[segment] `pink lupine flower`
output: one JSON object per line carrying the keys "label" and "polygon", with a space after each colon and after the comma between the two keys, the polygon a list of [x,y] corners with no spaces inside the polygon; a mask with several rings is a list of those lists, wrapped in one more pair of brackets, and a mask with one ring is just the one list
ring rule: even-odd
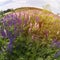
{"label": "pink lupine flower", "polygon": [[57,36],[60,32],[60,31],[57,31]]}
{"label": "pink lupine flower", "polygon": [[29,28],[28,32],[31,32],[32,28]]}
{"label": "pink lupine flower", "polygon": [[37,29],[39,28],[39,24],[35,22],[34,28]]}
{"label": "pink lupine flower", "polygon": [[47,38],[49,34],[49,32],[50,31],[46,30],[44,32],[45,37]]}
{"label": "pink lupine flower", "polygon": [[30,23],[30,27],[34,26],[32,25],[34,24]]}

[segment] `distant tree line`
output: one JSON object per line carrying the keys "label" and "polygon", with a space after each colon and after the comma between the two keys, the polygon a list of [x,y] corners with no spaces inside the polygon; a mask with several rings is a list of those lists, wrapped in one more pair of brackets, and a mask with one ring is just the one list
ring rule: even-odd
{"label": "distant tree line", "polygon": [[5,13],[13,11],[13,9],[6,9],[8,10],[2,11]]}

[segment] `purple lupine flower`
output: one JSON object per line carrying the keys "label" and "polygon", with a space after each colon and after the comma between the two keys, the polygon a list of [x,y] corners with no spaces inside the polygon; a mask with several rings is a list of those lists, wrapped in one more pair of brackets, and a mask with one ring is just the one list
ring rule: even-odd
{"label": "purple lupine flower", "polygon": [[[22,22],[23,21],[19,18],[18,18],[16,13],[12,13],[14,14],[9,14],[4,17],[3,19],[3,23],[4,27],[7,27],[12,26],[13,24],[14,27],[13,32],[14,30],[14,29],[18,31],[19,30],[19,28],[15,29],[15,26],[17,26],[18,28],[17,23],[20,27],[20,25]],[[18,34],[20,32],[16,33]],[[8,30],[7,28],[5,29]],[[9,29],[10,29],[10,28],[9,27]],[[8,33],[8,32],[7,31],[7,33]],[[15,33],[15,32],[14,31],[14,33]],[[12,33],[11,32],[11,34],[12,34]],[[7,35],[8,37],[8,34]]]}
{"label": "purple lupine flower", "polygon": [[10,20],[12,21],[8,21],[7,25],[10,26],[17,24],[16,23],[16,21],[14,20]]}
{"label": "purple lupine flower", "polygon": [[36,16],[36,22],[39,22],[39,18],[40,17]]}
{"label": "purple lupine flower", "polygon": [[56,42],[56,47],[59,48],[60,48],[60,41]]}
{"label": "purple lupine flower", "polygon": [[52,42],[55,43],[57,42],[57,38],[55,37],[54,37]]}
{"label": "purple lupine flower", "polygon": [[53,38],[51,45],[51,47],[55,47],[57,40],[57,38]]}
{"label": "purple lupine flower", "polygon": [[60,41],[57,40],[57,38],[54,38],[51,44],[51,48],[52,47],[60,48]]}
{"label": "purple lupine flower", "polygon": [[56,58],[60,56],[60,51],[56,52],[56,54],[54,56],[54,58]]}
{"label": "purple lupine flower", "polygon": [[13,47],[12,43],[13,45],[13,41],[11,39],[8,45],[7,50],[9,50],[11,52]]}
{"label": "purple lupine flower", "polygon": [[3,21],[7,21],[10,20],[10,15],[6,15],[3,19]]}
{"label": "purple lupine flower", "polygon": [[10,52],[11,51],[13,47],[12,43],[13,45],[13,41],[16,37],[16,35],[13,35],[12,32],[8,31],[7,34],[8,39],[9,37],[9,43],[7,48]]}
{"label": "purple lupine flower", "polygon": [[[23,28],[21,28],[22,21],[21,16],[22,18],[21,13],[20,15],[21,17],[18,17],[16,13],[12,13],[14,14],[10,14],[6,15],[3,19],[3,23],[2,21],[3,25],[3,30],[5,27],[6,31],[6,34],[8,35],[6,35],[9,40],[8,48],[12,49],[12,45],[13,41],[17,38],[16,37],[20,35],[20,33],[24,32],[23,31]],[[27,24],[28,18],[29,20],[28,16],[23,17],[25,18],[24,22],[22,23]],[[11,29],[12,28],[14,29]],[[3,32],[4,34],[4,31]]]}
{"label": "purple lupine flower", "polygon": [[12,21],[8,21],[8,26],[12,26],[13,22],[12,24]]}
{"label": "purple lupine flower", "polygon": [[7,36],[10,40],[14,40],[14,36],[12,32],[7,30]]}
{"label": "purple lupine flower", "polygon": [[[52,49],[53,47],[60,48],[60,41],[58,41],[56,37],[54,37],[52,42],[51,45]],[[60,51],[59,51],[55,53],[54,58],[56,58],[60,56]]]}
{"label": "purple lupine flower", "polygon": [[[9,25],[8,26],[13,24],[15,20],[16,19],[12,19],[14,18],[10,16],[10,18],[6,18],[7,21],[2,22]],[[4,20],[5,20],[5,19],[4,18]]]}
{"label": "purple lupine flower", "polygon": [[14,16],[12,20],[16,20],[14,21],[18,20],[18,16],[17,18],[14,14],[15,18]]}
{"label": "purple lupine flower", "polygon": [[10,13],[10,17],[13,18],[14,18],[13,12],[11,15]]}

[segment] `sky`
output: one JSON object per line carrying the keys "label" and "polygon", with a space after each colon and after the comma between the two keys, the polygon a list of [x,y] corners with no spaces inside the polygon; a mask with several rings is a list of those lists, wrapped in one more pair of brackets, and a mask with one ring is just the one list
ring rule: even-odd
{"label": "sky", "polygon": [[55,13],[60,13],[60,0],[0,0],[0,12],[2,10],[6,10],[11,8],[16,9],[14,8],[25,7],[33,7],[42,8],[49,4],[49,8],[48,6],[47,9]]}

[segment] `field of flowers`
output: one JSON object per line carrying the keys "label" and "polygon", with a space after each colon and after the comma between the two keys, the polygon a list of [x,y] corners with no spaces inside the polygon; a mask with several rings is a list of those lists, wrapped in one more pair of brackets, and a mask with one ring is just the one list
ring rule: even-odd
{"label": "field of flowers", "polygon": [[0,60],[60,60],[60,18],[52,13],[45,10],[41,10],[41,11],[37,9],[27,9],[29,10],[14,11],[11,13],[7,14],[1,18],[0,19]]}

